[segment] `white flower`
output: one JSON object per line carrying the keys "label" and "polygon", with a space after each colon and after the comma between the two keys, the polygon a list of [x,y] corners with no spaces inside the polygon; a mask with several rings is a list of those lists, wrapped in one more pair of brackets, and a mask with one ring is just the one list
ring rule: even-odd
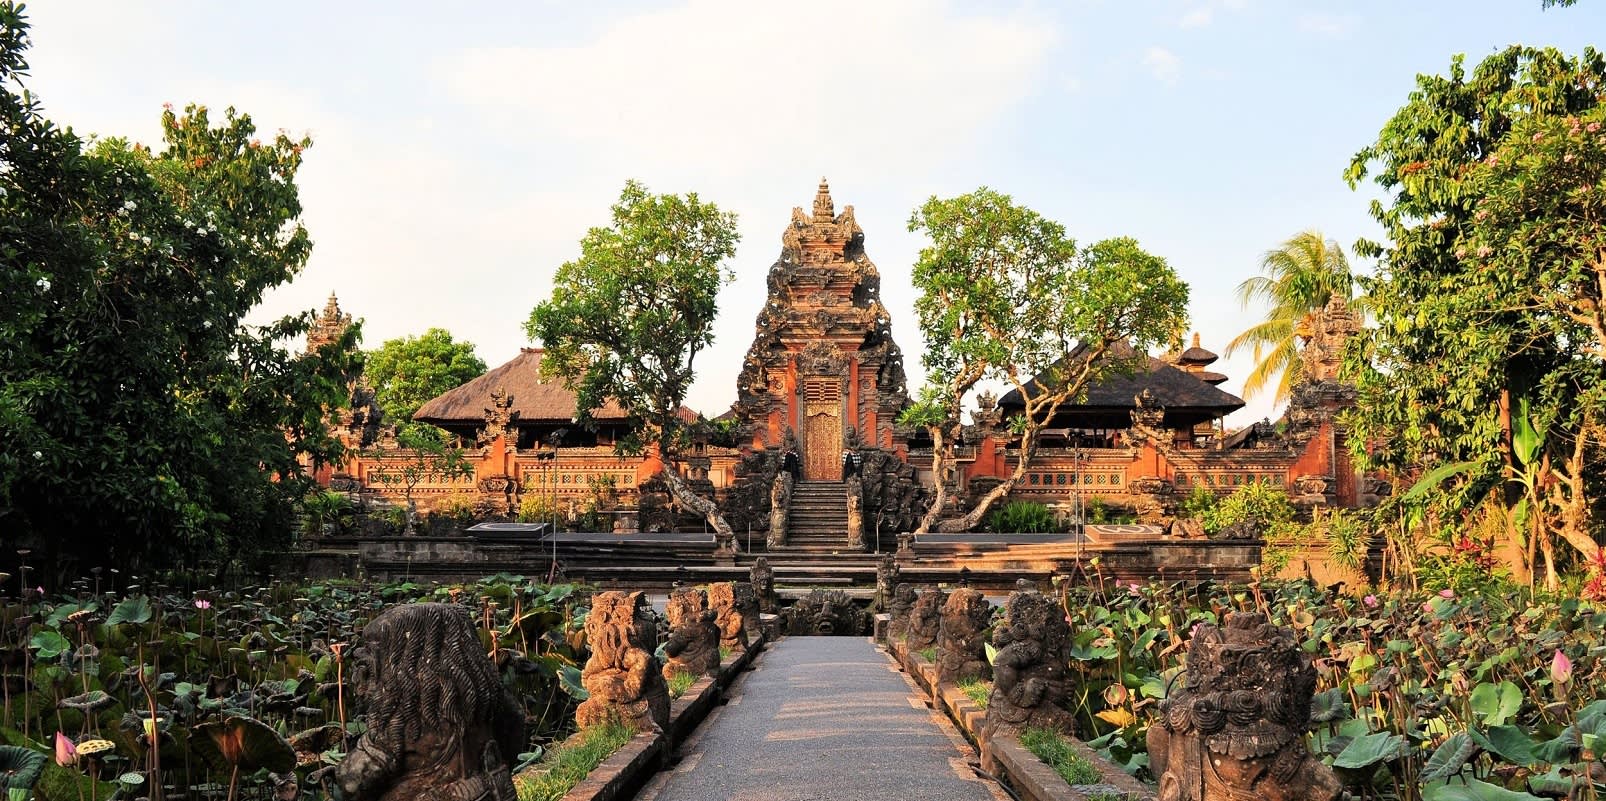
{"label": "white flower", "polygon": [[132,232],[132,230],[129,234],[129,239],[137,242],[140,237],[136,232]]}
{"label": "white flower", "polygon": [[152,241],[149,236],[142,236],[140,239],[144,245],[150,245]]}
{"label": "white flower", "polygon": [[47,278],[42,277],[37,282],[38,288],[42,291],[49,291],[51,284]]}
{"label": "white flower", "polygon": [[126,200],[123,205],[123,209],[130,211],[136,210],[137,206],[134,200]]}
{"label": "white flower", "polygon": [[33,454],[33,457],[37,460],[42,460],[43,456],[41,451],[36,450]]}

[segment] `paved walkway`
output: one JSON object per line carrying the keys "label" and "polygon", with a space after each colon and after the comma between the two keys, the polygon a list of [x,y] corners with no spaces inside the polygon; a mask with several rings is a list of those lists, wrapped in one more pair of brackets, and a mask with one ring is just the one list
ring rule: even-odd
{"label": "paved walkway", "polygon": [[850,637],[788,637],[771,646],[756,668],[738,682],[728,705],[717,711],[681,748],[682,760],[675,770],[650,784],[640,798],[655,801],[865,801],[918,799],[922,801],[1005,801],[1006,797],[989,782],[976,778],[968,766],[974,755],[960,749],[959,735],[936,718],[887,658],[865,639]]}

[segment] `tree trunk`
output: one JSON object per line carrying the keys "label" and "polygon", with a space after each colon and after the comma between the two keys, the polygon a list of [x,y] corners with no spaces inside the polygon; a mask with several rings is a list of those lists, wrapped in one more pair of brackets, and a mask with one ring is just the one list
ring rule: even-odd
{"label": "tree trunk", "polygon": [[947,501],[948,494],[947,489],[949,475],[953,470],[952,461],[946,457],[947,447],[941,426],[928,429],[933,437],[933,449],[932,464],[935,487],[935,496],[913,534],[918,535],[929,533],[937,525]]}
{"label": "tree trunk", "polygon": [[671,494],[679,505],[703,516],[716,533],[722,535],[733,535],[733,531],[714,501],[704,498],[691,489],[678,474],[675,461],[670,458],[663,458],[664,468],[661,474]]}
{"label": "tree trunk", "polygon": [[938,525],[937,530],[944,533],[956,533],[974,531],[994,503],[1005,497],[1024,480],[1024,476],[1035,453],[1035,431],[1029,431],[1023,434],[1021,453],[1016,466],[1008,478],[988,491],[967,514],[960,518],[944,521]]}

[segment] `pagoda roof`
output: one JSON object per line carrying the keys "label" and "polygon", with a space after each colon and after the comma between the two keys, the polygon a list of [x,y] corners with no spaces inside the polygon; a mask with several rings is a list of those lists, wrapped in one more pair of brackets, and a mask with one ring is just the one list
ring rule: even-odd
{"label": "pagoda roof", "polygon": [[[511,410],[517,413],[517,422],[525,424],[555,422],[568,423],[578,415],[576,395],[557,380],[544,379],[540,371],[544,350],[537,348],[524,348],[515,358],[466,383],[444,393],[423,404],[413,416],[414,420],[444,426],[483,423],[487,409],[493,408],[492,393],[500,390],[511,397]],[[612,400],[592,412],[592,419],[604,421],[623,421],[630,416]]]}
{"label": "pagoda roof", "polygon": [[[1127,342],[1119,342],[1112,345],[1106,357],[1120,360],[1141,359],[1133,373],[1108,375],[1089,384],[1080,402],[1069,402],[1061,407],[1061,411],[1080,409],[1131,409],[1136,407],[1135,397],[1146,390],[1167,410],[1193,409],[1224,415],[1242,408],[1245,404],[1242,399],[1220,389],[1193,373],[1155,357],[1139,353]],[[998,401],[999,408],[1020,410],[1025,405],[1020,390],[1011,390]],[[1080,359],[1086,350],[1086,344],[1080,344],[1068,355],[1069,359]],[[1028,391],[1035,392],[1041,385],[1035,377],[1027,386]]]}
{"label": "pagoda roof", "polygon": [[1194,332],[1192,339],[1192,343],[1190,347],[1170,359],[1173,363],[1183,365],[1195,365],[1202,366],[1210,364],[1218,360],[1219,355],[1202,347],[1199,332]]}

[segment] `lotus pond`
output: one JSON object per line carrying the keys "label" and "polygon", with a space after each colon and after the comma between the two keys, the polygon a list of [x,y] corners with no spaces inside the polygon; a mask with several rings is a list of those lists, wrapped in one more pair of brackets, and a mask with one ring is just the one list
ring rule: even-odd
{"label": "lotus pond", "polygon": [[582,627],[587,597],[571,585],[543,585],[519,576],[501,575],[462,585],[273,584],[227,592],[182,593],[157,586],[110,594],[81,581],[72,594],[50,598],[33,588],[0,600],[0,691],[4,692],[0,728],[0,779],[8,800],[72,801],[114,798],[332,798],[330,768],[342,758],[344,743],[364,731],[363,715],[348,707],[351,689],[341,656],[368,620],[392,604],[428,600],[461,603],[475,611],[483,644],[525,709],[530,740],[519,762],[533,763],[548,745],[571,732],[584,644]]}
{"label": "lotus pond", "polygon": [[1103,755],[1147,779],[1146,731],[1157,704],[1184,668],[1189,631],[1199,623],[1216,623],[1232,610],[1256,610],[1297,631],[1321,678],[1313,709],[1311,747],[1330,761],[1353,797],[1441,801],[1537,801],[1541,798],[1595,798],[1606,782],[1606,672],[1606,609],[1570,598],[1536,597],[1523,591],[1461,597],[1453,591],[1349,595],[1327,592],[1306,582],[1220,587],[1154,583],[1093,585],[1061,588],[1074,639],[1072,672],[1082,733]]}

